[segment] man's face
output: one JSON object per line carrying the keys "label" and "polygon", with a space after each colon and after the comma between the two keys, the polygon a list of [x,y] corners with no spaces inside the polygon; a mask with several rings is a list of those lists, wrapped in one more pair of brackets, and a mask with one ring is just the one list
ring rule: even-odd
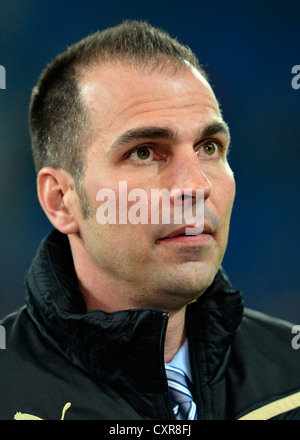
{"label": "man's face", "polygon": [[[189,68],[175,75],[168,68],[147,74],[122,63],[116,65],[94,66],[82,74],[80,83],[83,100],[88,110],[92,129],[91,141],[86,149],[86,168],[83,180],[83,186],[92,208],[92,215],[87,219],[79,218],[80,234],[84,244],[84,248],[106,285],[119,291],[120,296],[125,295],[135,307],[157,307],[168,309],[194,300],[211,284],[223,258],[227,242],[230,218],[235,192],[234,178],[226,158],[229,137],[215,97],[209,85],[201,75]],[[191,189],[194,195],[197,189],[204,190],[205,231],[200,235],[183,236],[185,223],[172,225],[172,211],[177,203],[183,203],[181,197],[171,203],[171,224],[152,224],[150,216],[147,224],[118,224],[118,214],[116,224],[99,224],[96,217],[97,210],[101,204],[96,198],[98,191],[104,188],[112,189],[116,196],[117,214],[120,200],[119,181],[126,183],[128,193],[133,189],[143,189],[149,197],[149,214],[151,210],[151,189],[183,190]],[[127,201],[128,210],[134,201]]]}

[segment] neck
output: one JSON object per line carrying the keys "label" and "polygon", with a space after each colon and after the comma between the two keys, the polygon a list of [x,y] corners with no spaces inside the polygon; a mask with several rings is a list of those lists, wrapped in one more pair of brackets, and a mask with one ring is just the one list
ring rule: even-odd
{"label": "neck", "polygon": [[185,316],[186,307],[184,307],[179,310],[175,312],[170,313],[170,317],[166,334],[164,353],[164,362],[171,362],[174,357],[184,343],[186,337]]}

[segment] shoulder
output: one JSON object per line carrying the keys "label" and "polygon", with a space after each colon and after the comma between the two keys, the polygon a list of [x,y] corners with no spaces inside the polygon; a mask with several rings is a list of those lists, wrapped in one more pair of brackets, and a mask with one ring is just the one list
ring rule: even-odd
{"label": "shoulder", "polygon": [[[249,309],[245,309],[242,321],[233,342],[231,356],[232,363],[229,373],[230,379],[233,389],[239,389],[239,393],[236,397],[237,411],[241,415],[247,414],[252,417],[265,417],[269,418],[276,417],[299,418],[300,396],[300,378],[299,374],[300,352],[293,342],[295,327],[292,323]],[[293,413],[288,412],[291,408]]]}
{"label": "shoulder", "polygon": [[236,335],[235,342],[240,350],[246,355],[249,351],[252,353],[261,353],[262,358],[277,360],[282,364],[282,355],[285,356],[284,362],[290,361],[298,364],[300,359],[300,351],[296,350],[293,341],[297,327],[292,323],[285,320],[274,317],[267,314],[246,308],[238,331]]}
{"label": "shoulder", "polygon": [[8,346],[12,348],[19,344],[29,330],[31,324],[31,320],[28,315],[26,305],[15,312],[8,315],[0,321],[1,328],[2,328],[5,335],[6,343],[6,349]]}
{"label": "shoulder", "polygon": [[9,315],[0,321],[0,326],[4,340],[3,348],[0,352],[0,381],[5,380],[20,369],[24,368],[24,364],[31,363],[31,353],[33,348],[36,344],[36,330],[32,324],[30,317],[28,315],[26,307],[25,306],[17,311]]}
{"label": "shoulder", "polygon": [[267,334],[273,335],[273,337],[286,337],[287,335],[291,335],[291,332],[294,326],[294,324],[290,322],[258,311],[247,308],[245,308],[241,326],[247,328],[251,329],[254,333],[258,331],[262,331]]}
{"label": "shoulder", "polygon": [[51,414],[59,413],[69,399],[70,391],[73,382],[67,379],[76,375],[73,366],[68,364],[63,357],[54,347],[43,333],[33,321],[29,315],[27,309],[23,308],[1,320],[0,325],[5,329],[6,347],[0,350],[0,420],[12,420],[17,412],[37,415],[46,418],[55,417]]}
{"label": "shoulder", "polygon": [[294,326],[293,324],[284,320],[273,317],[263,313],[246,309],[234,342],[232,353],[233,364],[235,372],[233,376],[243,377],[243,385],[242,387],[247,395],[257,401],[269,401],[287,394],[298,392],[300,388],[299,366],[300,362],[300,350],[295,349],[292,342],[295,335],[292,333]]}

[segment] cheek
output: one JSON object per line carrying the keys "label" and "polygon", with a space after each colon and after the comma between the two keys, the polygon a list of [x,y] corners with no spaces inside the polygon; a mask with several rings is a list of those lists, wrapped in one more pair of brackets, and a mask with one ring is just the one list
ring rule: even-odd
{"label": "cheek", "polygon": [[234,176],[232,171],[230,169],[230,173],[227,180],[227,186],[228,202],[230,205],[230,210],[232,209],[232,205],[233,205],[236,193],[236,186]]}
{"label": "cheek", "polygon": [[229,222],[230,217],[235,197],[236,191],[235,179],[231,170],[228,165],[228,168],[219,178],[213,186],[213,190],[215,185],[215,192],[217,200],[217,208],[222,219],[226,219],[226,223]]}

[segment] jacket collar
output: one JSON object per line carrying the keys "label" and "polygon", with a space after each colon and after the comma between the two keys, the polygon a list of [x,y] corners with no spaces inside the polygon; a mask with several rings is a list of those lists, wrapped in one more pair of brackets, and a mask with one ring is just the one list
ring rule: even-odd
{"label": "jacket collar", "polygon": [[[82,296],[79,291],[69,243],[66,236],[54,230],[42,242],[26,277],[26,302],[29,313],[45,338],[70,360],[93,377],[94,382],[112,384],[119,389],[130,389],[134,392],[144,393],[150,389],[152,393],[161,392],[162,382],[165,377],[162,371],[164,338],[169,314],[157,309],[140,309],[120,311],[111,314],[97,309],[87,314]],[[201,363],[201,375],[205,373],[203,380],[209,382],[216,379],[242,317],[243,305],[240,292],[233,291],[230,282],[221,268],[212,285],[196,302],[188,306],[187,313],[188,334],[197,364]]]}

